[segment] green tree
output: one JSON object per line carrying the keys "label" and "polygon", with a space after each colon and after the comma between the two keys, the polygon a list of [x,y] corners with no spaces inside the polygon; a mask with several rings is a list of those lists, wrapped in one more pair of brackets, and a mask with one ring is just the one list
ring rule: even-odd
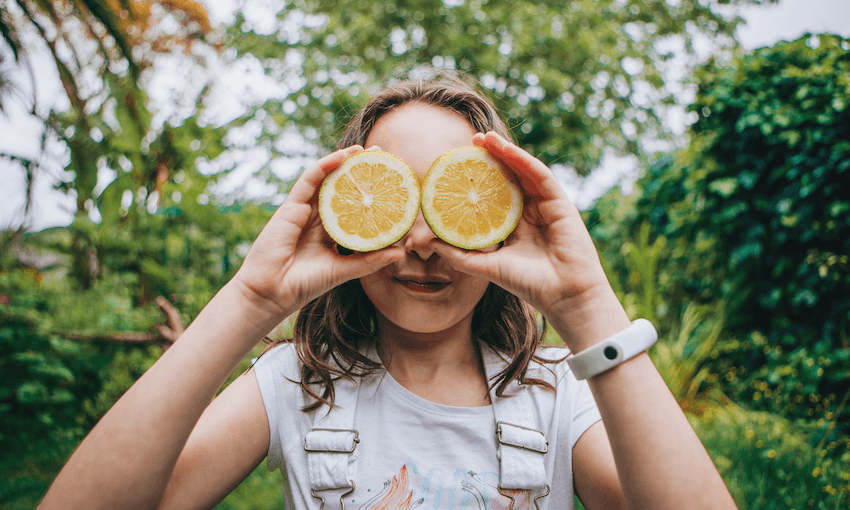
{"label": "green tree", "polygon": [[[56,2],[4,1],[0,13],[0,52],[8,57],[0,71],[28,65],[28,55],[46,47],[68,99],[68,109],[44,111],[33,104],[24,105],[43,122],[42,139],[55,138],[67,146],[69,179],[59,187],[76,198],[77,213],[70,227],[29,234],[22,229],[5,235],[0,246],[0,363],[5,377],[0,389],[0,445],[6,482],[0,485],[0,507],[32,509],[83,434],[159,355],[159,347],[114,342],[144,331],[160,319],[150,300],[157,295],[174,296],[184,315],[190,318],[238,267],[243,242],[254,238],[270,212],[248,205],[225,209],[210,205],[206,190],[209,179],[197,170],[197,158],[212,159],[222,151],[225,128],[200,122],[200,104],[186,119],[155,126],[145,91],[147,69],[157,58],[201,43],[210,30],[202,4],[192,0],[143,2],[105,0]],[[40,169],[36,161],[7,153],[6,159],[23,167],[29,181]],[[37,260],[43,255],[66,255],[47,268]],[[104,190],[96,186],[100,173],[115,176]],[[7,94],[4,100],[27,101],[25,97]]]}
{"label": "green tree", "polygon": [[[141,187],[155,193],[192,151],[176,142],[174,128],[159,129],[152,125],[143,83],[145,70],[163,54],[180,54],[212,33],[203,5],[194,0],[135,2],[124,0],[92,0],[49,2],[30,0],[3,0],[0,12],[0,50],[3,54],[3,75],[7,77],[0,82],[7,99],[0,103],[7,110],[8,97],[18,98],[29,112],[43,123],[42,140],[57,139],[69,148],[69,160],[65,167],[72,177],[59,187],[75,197],[78,215],[84,215],[96,207],[106,221],[116,222],[124,190],[136,194]],[[44,50],[56,72],[67,102],[59,101],[45,109],[34,101],[11,92],[22,88],[11,79],[13,68],[24,69],[45,63],[32,61],[31,56]],[[104,192],[96,190],[98,174],[107,168],[119,176]],[[1,154],[7,159],[24,166],[29,178],[38,170],[36,161],[24,159],[15,154]],[[191,117],[186,129],[204,144],[207,137],[196,135],[204,129]],[[165,21],[176,22],[177,30],[170,29]]]}
{"label": "green tree", "polygon": [[720,17],[706,3],[693,0],[676,2],[593,0],[523,2],[407,0],[361,3],[355,7],[340,1],[295,0],[268,14],[276,16],[271,29],[266,16],[256,29],[241,13],[229,31],[228,45],[261,61],[270,77],[283,83],[287,96],[262,105],[263,140],[273,149],[280,133],[290,129],[323,147],[332,147],[340,129],[356,109],[385,79],[398,78],[425,66],[458,68],[479,79],[508,117],[509,124],[522,145],[541,157],[545,163],[565,163],[584,173],[598,165],[606,146],[618,153],[638,154],[641,136],[665,136],[658,118],[659,109],[674,102],[673,85],[664,81],[662,67],[679,41],[685,54],[693,56],[692,39],[698,33],[720,47],[731,44],[736,21]]}

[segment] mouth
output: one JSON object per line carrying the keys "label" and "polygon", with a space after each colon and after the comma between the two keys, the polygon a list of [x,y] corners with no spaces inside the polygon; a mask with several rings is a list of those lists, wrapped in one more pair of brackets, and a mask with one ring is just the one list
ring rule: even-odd
{"label": "mouth", "polygon": [[394,276],[392,279],[406,288],[414,292],[431,293],[437,292],[447,287],[452,283],[450,280],[441,278]]}

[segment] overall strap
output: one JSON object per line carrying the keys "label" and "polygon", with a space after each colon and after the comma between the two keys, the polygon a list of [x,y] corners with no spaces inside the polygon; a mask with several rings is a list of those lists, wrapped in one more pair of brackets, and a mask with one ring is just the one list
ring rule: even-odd
{"label": "overall strap", "polygon": [[[499,492],[511,499],[511,509],[513,509],[513,497],[504,491],[513,489],[518,490],[529,490],[532,494],[539,493],[534,498],[536,508],[539,500],[549,494],[549,486],[543,458],[548,451],[548,442],[544,432],[540,428],[536,421],[529,387],[512,381],[501,397],[497,396],[495,387],[491,388],[490,395],[496,422],[497,453],[500,463],[500,475]],[[490,347],[482,343],[481,350],[488,382],[507,366],[507,361]]]}
{"label": "overall strap", "polygon": [[340,497],[340,508],[344,510],[343,498],[354,491],[356,472],[356,447],[359,442],[358,432],[354,427],[358,396],[361,385],[359,380],[352,381],[341,379],[334,382],[334,409],[323,406],[314,413],[313,427],[307,433],[304,440],[304,448],[307,457],[312,497],[322,500],[320,509],[325,509],[325,499],[321,491],[347,489]]}

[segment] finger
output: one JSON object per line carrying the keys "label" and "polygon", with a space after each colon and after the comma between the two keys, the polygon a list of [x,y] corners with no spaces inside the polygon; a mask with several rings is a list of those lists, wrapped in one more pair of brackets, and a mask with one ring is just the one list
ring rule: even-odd
{"label": "finger", "polygon": [[349,156],[364,149],[360,145],[355,145],[350,147],[336,151],[320,159],[315,163],[306,169],[298,179],[288,195],[287,199],[302,203],[309,202],[315,195],[324,179],[344,161]]}
{"label": "finger", "polygon": [[[529,190],[536,190],[537,186],[534,181],[531,180],[523,174],[511,168],[512,173],[519,179],[521,187],[526,195],[530,195]],[[484,133],[476,133],[473,137],[473,145],[484,148],[486,136]],[[494,153],[493,156],[500,160],[503,159]],[[506,162],[502,161],[506,166],[510,166]]]}
{"label": "finger", "polygon": [[343,281],[347,281],[362,277],[376,272],[386,266],[394,262],[401,260],[405,256],[405,252],[401,247],[395,246],[391,246],[383,249],[371,252],[353,252],[348,255],[337,255],[343,260],[339,267],[344,268],[340,271],[339,278]]}
{"label": "finger", "polygon": [[439,239],[433,239],[430,243],[430,247],[454,269],[465,274],[486,279],[494,283],[498,283],[499,275],[495,261],[499,250],[492,252],[484,252],[464,250],[451,245]]}
{"label": "finger", "polygon": [[548,199],[565,198],[566,194],[549,168],[538,159],[526,151],[491,130],[483,136],[477,136],[473,138],[473,143],[485,149],[507,165],[520,179],[521,184],[524,190],[528,195]]}

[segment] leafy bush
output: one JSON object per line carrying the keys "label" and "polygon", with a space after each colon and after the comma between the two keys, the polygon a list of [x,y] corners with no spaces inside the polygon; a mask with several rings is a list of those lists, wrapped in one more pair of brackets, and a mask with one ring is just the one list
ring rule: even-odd
{"label": "leafy bush", "polygon": [[[735,370],[728,378],[727,391],[763,409],[807,418],[833,411],[850,387],[850,234],[850,194],[843,184],[850,176],[850,41],[836,36],[805,37],[740,56],[727,65],[711,62],[698,72],[699,93],[691,110],[699,115],[689,149],[658,159],[639,184],[642,191],[630,229],[635,231],[648,221],[654,236],[666,238],[668,246],[662,264],[667,275],[658,285],[672,308],[681,310],[690,302],[728,302],[728,333],[742,341],[741,348],[723,371]],[[764,383],[770,391],[770,398],[764,398]]]}
{"label": "leafy bush", "polygon": [[75,294],[65,287],[62,279],[55,279],[31,267],[22,266],[6,261],[5,269],[0,269],[0,295],[4,298],[0,306],[0,365],[4,371],[0,383],[0,449],[4,452],[0,465],[5,476],[0,484],[0,505],[4,508],[33,508],[68,457],[86,433],[112,404],[156,359],[160,347],[147,345],[137,346],[107,342],[69,340],[50,333],[50,329],[63,322],[59,310],[70,315],[85,308],[98,310],[106,315],[113,310],[115,297],[99,287]]}

